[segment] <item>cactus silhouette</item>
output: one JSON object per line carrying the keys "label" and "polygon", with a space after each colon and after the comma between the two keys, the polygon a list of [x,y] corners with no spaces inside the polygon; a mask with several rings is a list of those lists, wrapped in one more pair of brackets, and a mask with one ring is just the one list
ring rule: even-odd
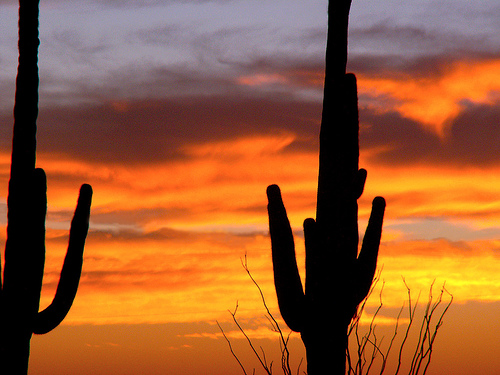
{"label": "cactus silhouette", "polygon": [[275,285],[281,314],[289,328],[300,333],[306,349],[308,375],[345,374],[347,338],[347,328],[359,304],[366,296],[371,286],[375,272],[380,241],[385,204],[384,198],[378,196],[373,200],[372,211],[361,249],[358,256],[358,209],[357,200],[363,192],[367,171],[359,168],[359,129],[356,78],[353,74],[346,74],[348,20],[351,2],[344,0],[336,1],[330,0],[328,10],[328,28],[323,108],[320,135],[319,173],[318,182],[316,220],[309,218],[304,221],[304,233],[306,253],[306,276],[304,293],[296,262],[293,235],[278,186],[272,185],[267,188],[269,222]]}
{"label": "cactus silhouette", "polygon": [[36,155],[36,123],[38,112],[38,14],[39,0],[20,0],[19,15],[19,60],[14,109],[14,129],[8,199],[8,218],[3,285],[0,282],[0,364],[2,374],[27,374],[31,334],[42,334],[51,331],[63,320],[72,305],[78,286],[81,273],[84,244],[88,230],[92,190],[89,185],[82,185],[76,209],[71,225],[68,248],[55,296],[51,304],[44,311],[38,312],[44,270],[45,254],[45,221],[47,206],[45,171],[35,167]]}

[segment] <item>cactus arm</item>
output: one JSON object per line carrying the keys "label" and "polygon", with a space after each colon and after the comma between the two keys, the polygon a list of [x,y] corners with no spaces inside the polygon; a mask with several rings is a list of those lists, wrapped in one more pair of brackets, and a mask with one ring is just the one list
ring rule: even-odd
{"label": "cactus arm", "polygon": [[7,203],[8,212],[7,236],[0,294],[0,364],[12,374],[27,374],[32,331],[43,333],[55,327],[66,314],[73,300],[81,272],[83,246],[88,229],[88,220],[92,190],[88,185],[83,185],[73,221],[68,252],[61,276],[61,281],[53,303],[41,316],[47,318],[37,319],[44,270],[45,254],[45,223],[47,208],[47,185],[45,172],[39,168],[35,169],[36,159],[36,123],[38,112],[38,42],[38,0],[19,0],[19,59],[14,108],[14,132],[13,136],[11,170]]}
{"label": "cactus arm", "polygon": [[92,191],[90,185],[84,184],[81,188],[77,205],[71,225],[68,248],[61,273],[60,278],[55,296],[51,304],[45,309],[37,314],[34,324],[33,333],[38,334],[43,334],[49,332],[61,323],[69,311],[75,298],[81,274],[83,259],[84,245],[88,231]]}
{"label": "cactus arm", "polygon": [[27,252],[20,251],[21,247],[15,247],[15,251],[22,254],[21,256],[30,257],[23,262],[29,266],[28,270],[29,274],[25,275],[30,284],[28,285],[30,298],[32,299],[31,305],[34,312],[38,311],[44,271],[45,257],[45,222],[47,211],[47,181],[45,173],[43,169],[35,168],[32,173],[33,186],[31,189],[32,199],[23,197],[30,202],[30,206],[25,206],[23,211],[24,220],[17,224],[19,227],[15,229],[19,234],[27,237],[31,237],[25,244]]}
{"label": "cactus arm", "polygon": [[377,264],[377,260],[380,243],[384,215],[386,203],[384,197],[375,197],[372,203],[372,209],[360,252],[357,261],[357,278],[356,283],[358,283],[356,304],[359,304],[367,295],[371,287]]}
{"label": "cactus arm", "polygon": [[321,269],[320,264],[321,259],[320,254],[321,254],[320,245],[318,242],[317,223],[313,218],[306,218],[303,224],[305,248],[307,249],[306,264],[306,285],[305,287],[307,296],[311,293],[312,288],[318,284],[318,280],[315,279],[315,276],[318,275],[318,271]]}
{"label": "cactus arm", "polygon": [[271,185],[267,188],[269,224],[272,249],[273,268],[275,284],[279,307],[283,318],[290,329],[294,331],[300,332],[302,327],[304,308],[304,294],[302,284],[296,263],[295,250],[293,235],[282,199],[280,190],[277,185]]}

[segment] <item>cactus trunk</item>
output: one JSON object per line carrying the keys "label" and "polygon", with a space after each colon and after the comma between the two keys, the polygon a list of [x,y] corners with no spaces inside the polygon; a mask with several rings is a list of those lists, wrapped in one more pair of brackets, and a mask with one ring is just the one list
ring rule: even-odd
{"label": "cactus trunk", "polygon": [[70,242],[64,263],[60,281],[52,304],[44,312],[39,312],[39,304],[44,270],[45,254],[45,222],[47,202],[46,191],[46,178],[44,170],[35,167],[36,159],[36,123],[38,112],[38,87],[39,83],[38,68],[38,22],[39,4],[38,0],[20,0],[19,15],[19,62],[15,97],[11,173],[9,184],[7,238],[5,250],[5,261],[3,273],[3,281],[0,286],[0,364],[3,374],[27,374],[31,338],[33,333],[46,333],[59,324],[68,312],[76,293],[81,272],[83,248],[88,229],[92,189],[88,184],[82,186],[70,233]]}
{"label": "cactus trunk", "polygon": [[348,18],[351,2],[346,0],[329,2],[329,15],[323,109],[321,125],[316,220],[307,218],[304,222],[304,233],[306,252],[306,273],[305,292],[302,286],[296,263],[293,236],[279,188],[275,185],[268,186],[268,208],[275,284],[281,315],[291,330],[299,332],[306,348],[308,375],[324,374],[341,375],[345,374],[348,326],[359,304],[367,296],[375,272],[386,200],[380,197],[374,199],[371,215],[361,250],[358,256],[358,209],[357,200],[362,194],[366,178],[366,171],[359,168],[359,130],[356,80],[354,74],[346,74]]}
{"label": "cactus trunk", "polygon": [[[334,324],[335,315],[326,317],[333,322],[325,329],[324,320],[320,321],[320,324],[313,324],[305,328],[301,336],[306,349],[307,369],[307,374],[344,374],[346,357],[345,352],[347,344],[347,328],[342,324]],[[321,317],[315,316],[316,320]]]}

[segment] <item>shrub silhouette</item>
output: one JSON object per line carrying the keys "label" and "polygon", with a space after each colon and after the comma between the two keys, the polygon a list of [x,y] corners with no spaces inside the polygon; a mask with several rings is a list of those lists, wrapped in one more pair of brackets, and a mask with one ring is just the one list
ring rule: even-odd
{"label": "shrub silhouette", "polygon": [[296,262],[293,236],[278,186],[272,185],[267,188],[269,223],[275,284],[281,315],[289,328],[300,333],[306,349],[308,374],[345,374],[347,338],[347,330],[359,304],[368,295],[375,272],[386,200],[377,196],[373,202],[372,211],[359,256],[357,252],[359,239],[357,219],[358,211],[357,201],[363,191],[367,173],[365,169],[359,169],[359,130],[356,81],[354,74],[346,74],[348,20],[351,2],[347,0],[329,1],[329,12],[323,108],[320,137],[319,169],[316,220],[307,218],[304,222],[304,232],[306,252],[306,277],[304,293]]}
{"label": "shrub silhouette", "polygon": [[[412,296],[412,292],[403,277],[403,282],[406,288],[408,298],[399,311],[393,325],[393,333],[389,334],[388,341],[384,342],[385,336],[377,332],[378,316],[383,308],[382,296],[385,282],[383,282],[378,295],[379,304],[371,316],[366,313],[365,308],[369,299],[374,297],[373,293],[381,279],[382,270],[379,270],[373,280],[369,293],[358,307],[356,313],[347,330],[347,334],[350,344],[346,349],[347,370],[346,375],[366,375],[373,373],[381,375],[387,372],[396,375],[402,372],[414,375],[426,375],[431,361],[435,342],[439,330],[443,324],[443,320],[453,301],[453,295],[443,286],[436,298],[434,294],[434,281],[430,285],[427,303],[420,306],[420,291],[416,300]],[[297,366],[292,369],[291,362],[290,340],[291,332],[285,333],[269,308],[261,288],[249,270],[246,254],[242,264],[250,279],[258,290],[265,312],[265,317],[268,322],[267,327],[273,332],[278,340],[281,366],[281,371],[284,375],[301,374],[302,357]],[[246,340],[251,351],[258,360],[265,374],[272,375],[276,369],[275,362],[269,352],[264,351],[263,347],[257,348],[256,342],[251,339],[237,317],[238,302],[235,309],[229,311],[235,325]],[[245,375],[249,372],[235,351],[231,342],[220,324],[216,322],[229,347],[230,351]],[[362,326],[362,317],[369,319],[369,324]],[[252,373],[257,373],[254,367]]]}
{"label": "shrub silhouette", "polygon": [[38,113],[38,86],[39,82],[37,61],[39,40],[38,35],[38,0],[20,0],[19,17],[19,60],[14,109],[14,128],[11,169],[8,198],[8,218],[3,285],[0,282],[0,362],[3,374],[27,374],[31,334],[44,334],[55,328],[64,318],[72,305],[78,286],[81,273],[84,245],[88,230],[92,190],[89,185],[82,185],[78,202],[71,225],[68,249],[55,296],[49,307],[39,313],[39,303],[44,270],[45,252],[45,220],[47,207],[46,184],[46,177],[43,169],[35,168],[36,154],[36,121]]}

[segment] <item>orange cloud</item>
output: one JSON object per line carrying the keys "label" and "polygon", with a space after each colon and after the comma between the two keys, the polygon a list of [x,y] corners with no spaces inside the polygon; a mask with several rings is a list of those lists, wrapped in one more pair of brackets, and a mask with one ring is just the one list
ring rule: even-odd
{"label": "orange cloud", "polygon": [[382,167],[378,165],[373,166],[362,156],[360,165],[368,169],[368,178],[364,195],[361,202],[367,202],[361,207],[362,213],[367,215],[368,203],[365,199],[378,195],[383,195],[388,201],[387,214],[389,218],[404,217],[423,217],[436,216],[468,219],[470,224],[480,227],[485,227],[497,225],[500,218],[500,203],[497,198],[500,194],[500,171],[499,167],[481,168],[453,168],[426,166],[425,165],[408,167]]}
{"label": "orange cloud", "polygon": [[[468,101],[478,104],[493,104],[498,99],[500,91],[500,60],[495,59],[477,61],[465,60],[453,62],[446,68],[437,70],[426,75],[415,75],[388,72],[381,74],[357,73],[359,94],[382,99],[383,105],[377,108],[381,111],[396,110],[406,117],[417,121],[443,138],[445,138],[448,124],[462,111],[464,101]],[[324,76],[323,71],[315,69],[307,70],[296,69],[280,73],[256,74],[252,76],[246,76],[238,78],[238,83],[253,86],[279,82],[288,85],[291,89],[307,87],[314,88],[320,91],[323,85]]]}
{"label": "orange cloud", "polygon": [[439,73],[428,76],[413,77],[408,75],[383,76],[375,77],[363,74],[358,75],[360,94],[367,94],[371,96],[388,96],[396,100],[395,107],[405,116],[420,122],[444,138],[446,134],[446,126],[449,121],[458,115],[461,109],[463,99],[476,103],[492,103],[494,98],[498,98],[500,90],[500,60],[488,60],[486,61],[462,61],[451,64],[443,73]]}
{"label": "orange cloud", "polygon": [[[251,319],[262,306],[259,295],[240,265],[240,257],[248,253],[252,273],[263,289],[273,313],[279,315],[274,292],[267,223],[265,188],[270,183],[280,183],[292,226],[300,234],[304,218],[314,216],[317,178],[317,152],[289,149],[297,139],[296,134],[285,133],[271,136],[250,136],[224,141],[186,146],[186,159],[142,166],[116,167],[73,161],[61,161],[57,156],[45,154],[38,160],[49,176],[49,211],[46,273],[42,305],[48,304],[54,292],[67,244],[67,228],[75,203],[78,186],[83,182],[91,182],[95,191],[91,230],[87,244],[82,281],[74,306],[66,320],[67,324],[96,324],[185,322],[227,320],[227,309],[232,309],[238,300],[242,319]],[[426,291],[435,278],[439,287],[444,281],[459,303],[469,301],[500,301],[500,287],[496,281],[499,241],[489,239],[460,242],[411,238],[400,225],[410,218],[442,217],[454,224],[459,222],[472,231],[497,226],[500,210],[496,197],[500,196],[500,171],[492,167],[486,170],[470,168],[458,170],[426,166],[404,167],[383,167],[370,165],[368,155],[363,153],[360,164],[369,170],[366,190],[360,202],[360,229],[364,231],[372,197],[383,194],[388,201],[387,216],[379,264],[384,266],[384,304],[398,308],[406,298],[406,291],[401,279],[403,275],[413,291]],[[304,264],[304,240],[297,235],[296,244],[300,265]],[[8,170],[3,169],[0,175],[7,176]]]}

